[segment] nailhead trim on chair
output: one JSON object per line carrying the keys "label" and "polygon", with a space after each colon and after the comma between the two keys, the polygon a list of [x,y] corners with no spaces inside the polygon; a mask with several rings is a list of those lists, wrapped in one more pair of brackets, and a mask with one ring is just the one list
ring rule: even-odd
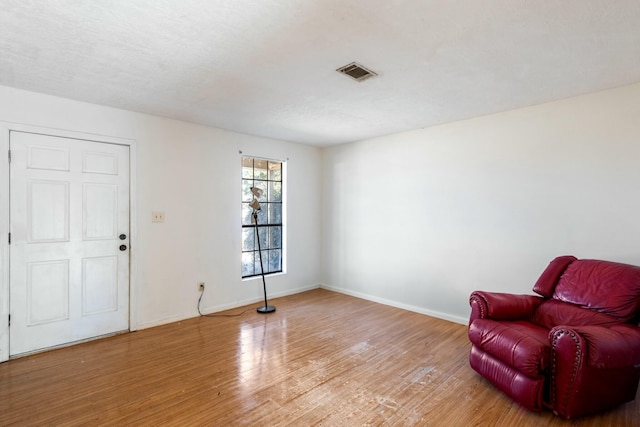
{"label": "nailhead trim on chair", "polygon": [[487,301],[482,298],[481,298],[477,295],[471,295],[469,301],[470,303],[474,301],[474,300],[478,302],[478,304],[480,311],[480,317],[482,318],[486,318],[485,306],[487,305]]}
{"label": "nailhead trim on chair", "polygon": [[555,350],[557,341],[562,335],[567,334],[572,338],[576,345],[576,352],[574,360],[574,365],[569,384],[564,401],[564,410],[568,405],[571,391],[573,387],[577,374],[580,362],[582,358],[582,346],[580,345],[580,341],[575,333],[564,329],[560,329],[555,331],[552,343],[553,352],[551,378],[552,385],[551,390],[551,402],[555,413],[555,408],[557,408],[557,393],[556,386],[557,382],[555,376],[557,365],[557,353]]}

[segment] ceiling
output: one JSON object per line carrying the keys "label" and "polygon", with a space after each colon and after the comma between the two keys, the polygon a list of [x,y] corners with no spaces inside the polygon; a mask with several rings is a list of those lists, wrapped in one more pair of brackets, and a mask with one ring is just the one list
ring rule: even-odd
{"label": "ceiling", "polygon": [[[0,85],[188,121],[254,135],[321,146],[354,141],[474,117],[640,82],[640,2],[636,0],[365,0],[50,0],[46,1],[0,0]],[[379,75],[359,83],[335,70],[355,60]]]}

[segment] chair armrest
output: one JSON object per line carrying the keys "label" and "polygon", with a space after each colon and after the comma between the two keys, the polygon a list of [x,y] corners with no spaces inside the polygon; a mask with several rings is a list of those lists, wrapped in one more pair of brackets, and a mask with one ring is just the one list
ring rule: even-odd
{"label": "chair armrest", "polygon": [[542,297],[531,295],[521,295],[482,291],[474,291],[471,295],[469,300],[471,308],[470,323],[477,318],[484,318],[496,320],[510,320],[529,319],[534,311],[543,300]]}
{"label": "chair armrest", "polygon": [[605,410],[634,399],[640,376],[640,329],[631,324],[622,324],[609,327],[605,326],[585,326],[573,327],[561,325],[553,328],[549,334],[552,351],[551,371],[550,404],[554,412],[567,418],[571,418]]}
{"label": "chair armrest", "polygon": [[[574,358],[577,350],[586,356],[586,362],[592,367],[602,369],[611,369],[631,367],[640,367],[640,328],[627,324],[620,324],[609,327],[605,326],[578,326],[574,327],[558,326],[551,330],[549,336],[553,349],[560,352],[569,350],[569,353],[563,356]],[[564,334],[572,338],[573,344],[561,346],[561,339]],[[575,345],[581,347],[576,349]]]}

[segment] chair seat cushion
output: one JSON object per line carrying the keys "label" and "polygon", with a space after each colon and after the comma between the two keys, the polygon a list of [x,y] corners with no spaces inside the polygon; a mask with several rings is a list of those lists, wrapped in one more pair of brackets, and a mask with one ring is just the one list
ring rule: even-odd
{"label": "chair seat cushion", "polygon": [[538,378],[550,366],[551,352],[548,336],[549,330],[527,321],[497,321],[481,318],[473,321],[469,327],[469,338],[473,345],[488,353],[526,375],[532,378]]}

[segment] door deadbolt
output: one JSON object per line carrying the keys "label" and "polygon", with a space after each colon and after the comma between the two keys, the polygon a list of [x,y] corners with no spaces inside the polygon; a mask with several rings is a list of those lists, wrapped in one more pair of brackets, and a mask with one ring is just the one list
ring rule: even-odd
{"label": "door deadbolt", "polygon": [[120,234],[119,237],[120,240],[125,240],[127,236],[125,235],[127,234]]}

